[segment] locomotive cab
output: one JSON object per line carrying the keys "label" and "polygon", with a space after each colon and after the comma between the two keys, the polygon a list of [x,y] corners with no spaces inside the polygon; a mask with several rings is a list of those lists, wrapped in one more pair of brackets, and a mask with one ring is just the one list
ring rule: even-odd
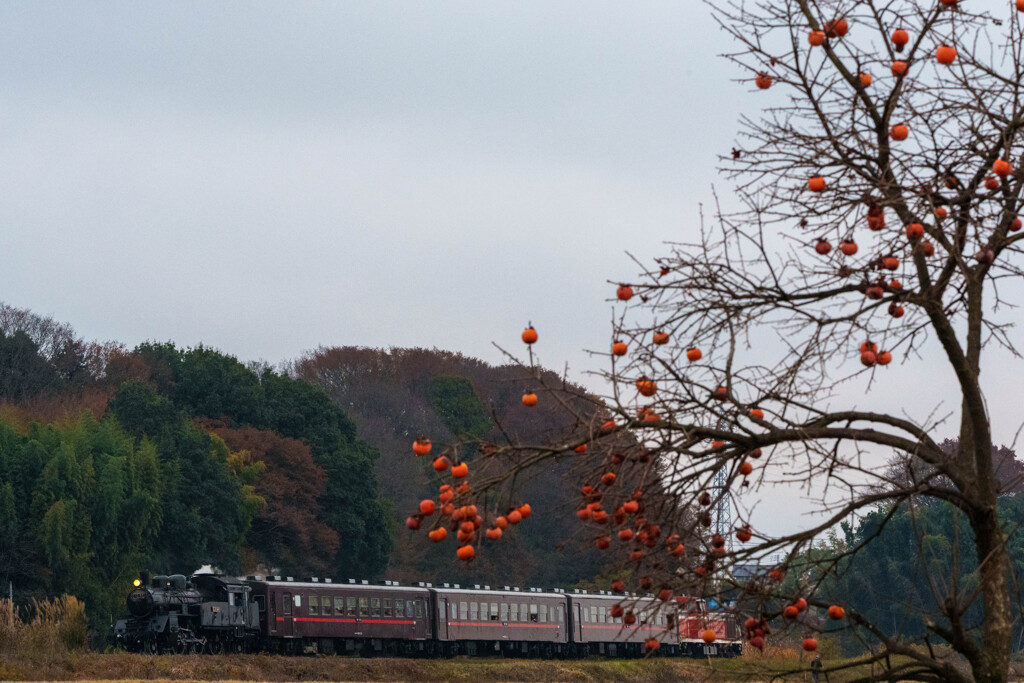
{"label": "locomotive cab", "polygon": [[221,575],[197,574],[192,577],[192,583],[205,599],[193,608],[193,613],[198,621],[198,627],[210,644],[210,650],[216,652],[227,650],[240,651],[248,649],[258,641],[259,627],[259,609],[251,594],[251,587],[242,582]]}

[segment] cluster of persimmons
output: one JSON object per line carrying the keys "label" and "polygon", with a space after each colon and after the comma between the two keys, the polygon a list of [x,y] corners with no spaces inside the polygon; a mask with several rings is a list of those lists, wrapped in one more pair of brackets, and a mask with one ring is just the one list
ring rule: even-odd
{"label": "cluster of persimmons", "polygon": [[[484,521],[476,505],[455,506],[454,501],[457,494],[468,494],[471,486],[465,480],[469,472],[468,464],[464,462],[452,465],[448,457],[443,455],[433,459],[433,468],[440,473],[449,470],[458,485],[442,484],[439,489],[437,502],[432,499],[423,499],[419,505],[419,511],[406,519],[406,526],[411,530],[419,530],[423,521],[438,512],[441,519],[428,534],[430,540],[437,543],[447,539],[449,526],[454,530],[459,544],[456,554],[459,559],[470,562],[475,556],[475,549],[473,544]],[[510,525],[515,525],[531,515],[532,509],[527,502],[495,518],[486,530],[485,535],[489,540],[496,541]],[[428,456],[432,449],[430,438],[420,437],[413,442],[413,453],[418,456]]]}
{"label": "cluster of persimmons", "polygon": [[[875,265],[882,273],[875,281],[864,285],[863,290],[866,297],[873,300],[880,300],[888,294],[899,295],[905,287],[899,280],[885,275],[885,271],[896,271],[900,265],[900,258],[893,253],[883,253],[875,257]],[[829,39],[840,40],[850,31],[847,19],[839,18],[824,22],[821,29],[810,29],[807,39],[812,48],[823,46]],[[911,222],[904,226],[904,232],[912,251],[918,251],[926,258],[932,258],[936,252],[934,243],[927,239],[925,225],[920,222]],[[998,159],[992,164],[991,172],[984,180],[983,189],[995,198],[1014,171],[1008,159]],[[869,340],[860,346],[860,360],[864,366],[887,365],[893,360],[890,351],[879,351],[876,345]],[[872,231],[879,232],[886,228],[885,208],[878,203],[867,200],[866,225]],[[943,67],[955,64],[959,56],[955,47],[945,44],[935,46],[934,60]],[[890,36],[894,51],[900,54],[911,40],[910,31],[898,26]],[[911,130],[907,123],[900,122],[890,126],[888,136],[895,144],[910,138]],[[900,81],[910,76],[912,64],[904,59],[895,59],[890,66],[891,74]],[[859,246],[851,234],[840,241],[839,250],[847,258],[857,254]],[[808,180],[807,189],[815,193],[823,193],[829,189],[824,175],[814,175]],[[993,249],[982,246],[973,257],[978,264],[990,265],[996,259]],[[872,85],[873,79],[870,73],[862,72],[856,75],[855,82],[860,90],[866,90]],[[774,80],[768,73],[760,73],[755,78],[756,87],[765,90],[773,86]],[[832,251],[832,244],[824,237],[817,239],[814,248],[823,257]],[[934,221],[939,225],[949,217],[949,210],[943,206],[933,206]],[[894,300],[888,307],[888,313],[894,318],[901,318],[906,311]],[[1015,216],[1009,221],[1008,230],[1014,233],[1022,228],[1021,218]],[[944,181],[948,189],[957,189],[961,184],[955,176],[951,175]],[[939,0],[944,7],[953,8],[958,5],[958,0]],[[1024,13],[1024,0],[1015,0],[1016,9]]]}

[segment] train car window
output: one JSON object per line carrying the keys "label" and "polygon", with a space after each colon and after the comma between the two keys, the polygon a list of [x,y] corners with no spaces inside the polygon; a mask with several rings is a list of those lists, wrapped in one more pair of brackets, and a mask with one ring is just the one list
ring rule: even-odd
{"label": "train car window", "polygon": [[498,603],[490,603],[490,621],[498,621],[499,615]]}
{"label": "train car window", "polygon": [[479,606],[477,602],[473,601],[469,603],[470,613],[469,619],[472,621],[477,621],[479,618]]}
{"label": "train car window", "polygon": [[350,596],[345,598],[346,602],[346,614],[349,616],[355,616],[357,612],[356,611],[357,600],[354,596]]}
{"label": "train car window", "polygon": [[333,597],[334,613],[335,616],[340,616],[344,615],[344,598],[340,597]]}
{"label": "train car window", "polygon": [[468,620],[469,616],[468,607],[468,603],[462,600],[459,604],[459,614],[458,618],[464,620]]}
{"label": "train car window", "polygon": [[519,607],[518,603],[511,603],[510,607],[509,616],[509,621],[515,622],[519,621]]}
{"label": "train car window", "polygon": [[500,622],[505,623],[509,621],[509,603],[502,602],[500,605]]}
{"label": "train car window", "polygon": [[424,617],[423,605],[420,600],[414,601],[415,617],[418,619]]}
{"label": "train car window", "polygon": [[256,595],[253,599],[257,606],[260,613],[266,612],[266,600],[265,596],[261,595]]}
{"label": "train car window", "polygon": [[668,628],[673,629],[675,628],[676,620],[675,615],[669,613],[666,617],[666,621]]}
{"label": "train car window", "polygon": [[393,617],[392,606],[392,600],[389,598],[383,598],[383,610],[382,615],[385,617]]}
{"label": "train car window", "polygon": [[590,622],[597,623],[597,606],[593,604],[590,608]]}
{"label": "train car window", "polygon": [[[401,618],[405,616],[405,611],[404,609],[405,601],[401,599],[397,599],[394,604],[395,616]],[[443,602],[441,602],[442,608],[443,610]]]}
{"label": "train car window", "polygon": [[559,623],[565,623],[565,605],[559,605],[558,610],[558,619]]}
{"label": "train car window", "polygon": [[360,597],[358,600],[358,613],[360,617],[367,616],[369,612],[368,605],[368,599],[365,597]]}
{"label": "train car window", "polygon": [[520,603],[520,621],[524,622],[528,621],[528,608],[526,603]]}
{"label": "train car window", "polygon": [[282,599],[283,605],[283,612],[284,616],[292,616],[292,597],[290,593],[283,593]]}
{"label": "train car window", "polygon": [[370,604],[371,608],[371,616],[377,617],[381,616],[381,598],[371,598]]}
{"label": "train car window", "polygon": [[407,618],[411,618],[414,616],[413,601],[407,599],[406,604],[406,614]]}
{"label": "train car window", "polygon": [[529,604],[529,622],[538,622],[539,617],[538,616],[538,606],[535,604]]}
{"label": "train car window", "polygon": [[605,606],[601,606],[599,609],[599,623],[607,623],[607,610]]}
{"label": "train car window", "polygon": [[272,593],[269,596],[270,600],[269,601],[271,622],[276,622],[276,595]]}
{"label": "train car window", "polygon": [[308,616],[319,616],[319,598],[316,596],[312,596],[309,598],[308,611]]}

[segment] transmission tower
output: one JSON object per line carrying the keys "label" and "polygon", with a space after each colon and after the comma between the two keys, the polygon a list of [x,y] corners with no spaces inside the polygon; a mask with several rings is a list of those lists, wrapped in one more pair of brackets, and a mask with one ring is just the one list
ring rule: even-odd
{"label": "transmission tower", "polygon": [[716,492],[714,516],[713,523],[715,533],[720,534],[725,540],[727,550],[731,553],[733,548],[732,535],[732,518],[730,501],[727,492],[727,483],[726,466],[722,465],[715,474],[713,487]]}
{"label": "transmission tower", "polygon": [[[726,543],[725,548],[730,554],[733,550],[732,527],[732,512],[728,493],[727,466],[724,462],[716,472],[713,481],[713,487],[715,491],[715,506],[713,523],[715,532],[723,537]],[[719,430],[727,427],[727,422],[724,418],[720,418],[716,425]]]}

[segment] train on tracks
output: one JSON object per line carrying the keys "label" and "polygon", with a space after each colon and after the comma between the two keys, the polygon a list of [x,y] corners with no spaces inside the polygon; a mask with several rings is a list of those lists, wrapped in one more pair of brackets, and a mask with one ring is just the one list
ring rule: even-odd
{"label": "train on tracks", "polygon": [[133,651],[191,653],[246,652],[263,651],[291,654],[315,653],[372,656],[450,657],[455,655],[566,658],[600,655],[612,657],[639,657],[649,652],[661,656],[733,656],[741,653],[741,633],[732,614],[711,608],[704,599],[677,596],[665,601],[650,595],[474,586],[356,582],[335,583],[329,579],[250,576],[244,579],[211,574],[149,576],[143,572],[126,599],[129,616],[116,622],[113,636],[117,645]]}

